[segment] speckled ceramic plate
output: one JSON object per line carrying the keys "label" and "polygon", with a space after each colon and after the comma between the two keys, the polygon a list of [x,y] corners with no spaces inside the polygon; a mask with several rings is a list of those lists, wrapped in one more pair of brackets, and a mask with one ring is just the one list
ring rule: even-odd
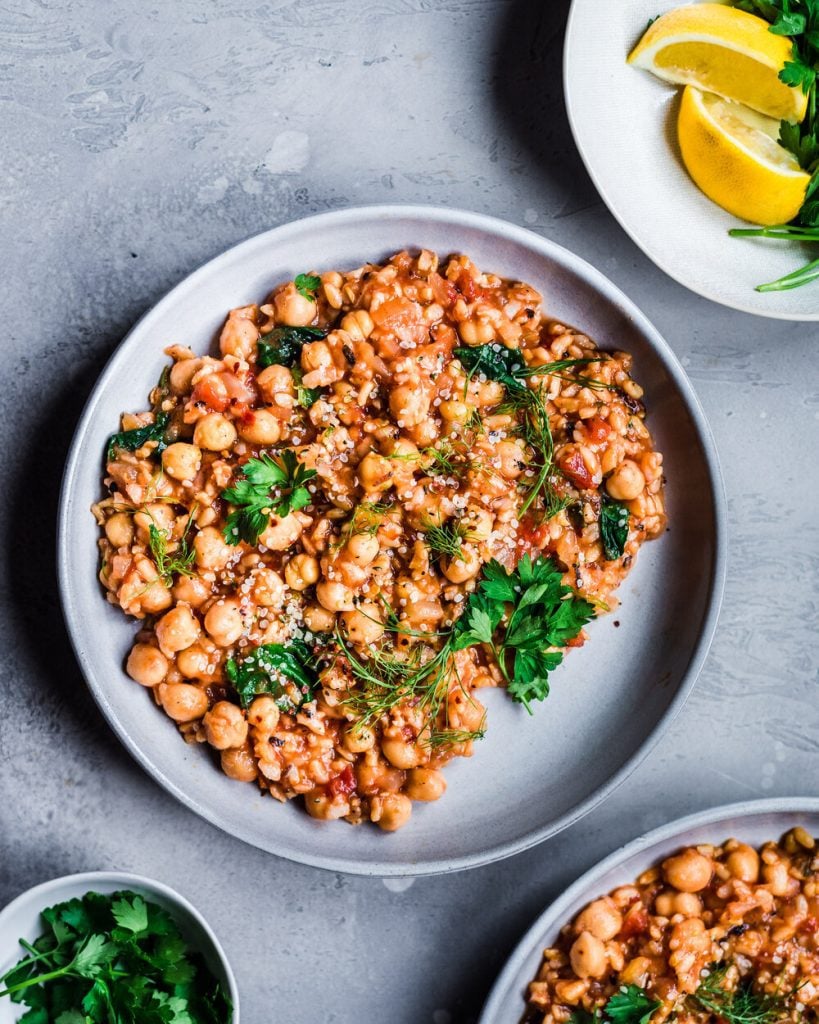
{"label": "speckled ceramic plate", "polygon": [[543,949],[555,941],[560,931],[588,902],[622,884],[629,884],[644,871],[683,845],[701,843],[721,843],[730,836],[758,847],[766,841],[779,839],[790,828],[801,826],[814,835],[819,834],[819,799],[802,797],[761,800],[723,806],[682,818],[654,830],[616,851],[581,877],[543,913],[524,937],[510,958],[495,985],[480,1017],[479,1024],[519,1024],[525,1009],[525,992],[540,966]]}
{"label": "speckled ceramic plate", "polygon": [[[724,498],[713,443],[698,402],[671,349],[634,305],[595,269],[562,248],[526,230],[483,216],[437,208],[375,207],[326,214],[277,228],[231,249],[184,280],[135,326],[106,367],[82,416],[67,465],[60,511],[58,561],[65,615],[78,658],[94,697],[117,735],[148,772],[189,807],[233,835],[281,856],[336,870],[381,875],[435,873],[478,865],[518,852],[550,836],[584,814],[625,778],[658,739],[681,705],[701,668],[715,625],[724,576]],[[101,492],[102,452],[122,410],[141,409],[165,362],[164,347],[180,342],[204,353],[212,342],[229,308],[261,300],[275,284],[305,269],[352,268],[402,249],[424,246],[445,253],[465,251],[484,269],[532,283],[544,294],[548,312],[589,332],[604,349],[623,348],[635,356],[635,376],[645,388],[650,427],[666,460],[671,531],[644,547],[621,593],[622,608],[590,626],[591,642],[571,654],[553,676],[552,696],[531,717],[499,691],[487,692],[489,730],[472,761],[461,759],[447,767],[448,792],[439,803],[415,805],[411,824],[395,834],[312,820],[295,802],[284,806],[262,797],[253,785],[234,783],[220,772],[206,747],[186,745],[143,689],[126,678],[122,666],[137,628],[105,600],[97,578],[97,528],[89,509]]]}
{"label": "speckled ceramic plate", "polygon": [[[183,896],[167,885],[138,875],[106,871],[94,871],[52,879],[22,893],[0,911],[0,975],[4,974],[25,954],[19,943],[20,937],[31,943],[43,933],[40,916],[42,909],[80,897],[91,891],[104,894],[125,890],[136,892],[168,911],[175,919],[183,935],[193,948],[201,952],[207,965],[229,996],[234,1008],[229,1024],[240,1024],[239,994],[233,972],[218,939],[198,910]],[[0,1024],[12,1024],[20,1019],[25,1009],[3,997],[0,1001]]]}
{"label": "speckled ceramic plate", "polygon": [[794,321],[819,321],[819,282],[789,292],[757,293],[755,285],[774,280],[816,257],[816,250],[794,243],[730,238],[727,230],[744,224],[711,202],[692,182],[682,164],[675,135],[680,90],[626,64],[626,57],[644,31],[649,19],[680,5],[683,0],[623,0],[605,7],[605,31],[601,31],[601,0],[574,0],[568,21],[564,53],[564,82],[567,112],[578,149],[603,200],[631,238],[657,266],[692,291],[721,304],[753,314]]}

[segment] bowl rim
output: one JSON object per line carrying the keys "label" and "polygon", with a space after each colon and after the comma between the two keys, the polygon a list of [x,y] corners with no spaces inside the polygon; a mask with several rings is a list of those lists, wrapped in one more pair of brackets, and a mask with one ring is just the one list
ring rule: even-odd
{"label": "bowl rim", "polygon": [[498,1024],[508,991],[515,978],[542,938],[545,931],[564,920],[569,908],[593,886],[596,881],[640,851],[677,836],[691,829],[705,827],[727,819],[747,818],[769,814],[819,813],[819,797],[772,797],[719,805],[676,818],[637,837],[615,850],[588,869],[543,910],[517,943],[497,978],[481,1011],[477,1024]]}
{"label": "bowl rim", "polygon": [[769,310],[750,307],[721,296],[714,291],[692,287],[679,272],[673,270],[663,255],[659,254],[642,240],[628,222],[625,216],[611,199],[601,178],[588,156],[581,142],[579,129],[572,105],[569,62],[570,39],[574,30],[574,19],[578,8],[584,0],[572,0],[565,28],[562,67],[564,103],[572,137],[585,168],[604,204],[623,230],[640,250],[666,275],[691,292],[724,307],[755,316],[787,322],[804,322],[811,323],[819,321],[819,312],[814,314],[806,313],[791,314],[786,311]]}
{"label": "bowl rim", "polygon": [[146,894],[153,893],[180,907],[194,920],[204,933],[223,970],[233,1008],[231,1024],[240,1024],[239,991],[231,964],[215,932],[200,911],[184,896],[166,883],[135,873],[105,870],[80,872],[49,879],[25,890],[0,909],[0,933],[12,913],[32,902],[37,904],[36,917],[49,905],[48,901],[49,893],[66,884],[73,884],[87,892],[101,882],[119,885],[124,889],[140,890]]}
{"label": "bowl rim", "polygon": [[335,857],[257,841],[250,830],[229,829],[228,834],[275,855],[322,869],[378,877],[435,875],[481,866],[527,850],[570,826],[608,797],[638,766],[659,741],[681,709],[699,675],[715,633],[724,590],[727,561],[727,501],[715,443],[699,399],[672,348],[640,309],[597,268],[562,246],[534,232],[493,216],[445,207],[394,204],[357,206],[297,219],[252,236],[200,265],[175,285],[134,324],[114,350],[93,387],[76,427],[62,479],[58,515],[57,548],[58,581],[64,620],[78,665],[97,705],[118,739],[145,771],[181,803],[220,829],[219,817],[153,764],[150,753],[135,746],[87,665],[83,647],[86,626],[74,600],[74,584],[68,570],[70,521],[74,510],[74,483],[79,463],[85,456],[83,442],[101,394],[109,387],[133,335],[163,318],[165,309],[223,263],[243,258],[257,247],[286,243],[288,234],[310,228],[335,227],[352,222],[413,220],[481,232],[525,247],[560,264],[621,312],[642,336],[661,363],[685,405],[701,447],[710,486],[715,527],[713,556],[702,624],[675,695],[653,729],[613,775],[578,804],[546,824],[516,839],[501,841],[478,852],[452,857],[397,861]]}

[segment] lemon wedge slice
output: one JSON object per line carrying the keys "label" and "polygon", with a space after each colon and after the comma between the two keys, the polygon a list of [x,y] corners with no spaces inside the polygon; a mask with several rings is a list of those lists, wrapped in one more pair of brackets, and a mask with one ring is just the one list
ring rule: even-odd
{"label": "lemon wedge slice", "polygon": [[678,120],[678,139],[683,160],[692,179],[709,198],[739,218],[763,225],[783,224],[795,217],[803,202],[810,176],[801,169],[795,156],[777,143],[779,122],[712,93],[704,93],[689,85],[683,92]]}
{"label": "lemon wedge slice", "polygon": [[787,86],[777,76],[792,53],[792,44],[788,38],[771,33],[767,22],[762,18],[719,3],[696,3],[667,12],[652,23],[627,59],[630,64],[649,71],[670,83],[691,85],[743,104],[770,117],[798,122],[805,117],[808,97],[800,89]]}

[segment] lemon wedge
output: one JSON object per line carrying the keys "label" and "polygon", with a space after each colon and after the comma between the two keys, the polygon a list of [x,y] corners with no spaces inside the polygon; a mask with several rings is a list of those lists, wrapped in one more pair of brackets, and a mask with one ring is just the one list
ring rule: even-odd
{"label": "lemon wedge", "polygon": [[765,19],[719,3],[696,3],[673,10],[659,17],[647,30],[628,58],[630,64],[649,71],[670,83],[691,85],[745,105],[770,117],[798,122],[805,117],[808,96],[800,89],[788,86],[778,78],[779,72],[791,57],[792,45],[788,38],[771,33]]}
{"label": "lemon wedge", "polygon": [[687,86],[683,93],[678,120],[678,139],[683,160],[692,179],[710,199],[739,218],[763,225],[783,224],[795,217],[803,202],[810,176],[801,169],[795,156],[777,143],[779,122],[719,96]]}

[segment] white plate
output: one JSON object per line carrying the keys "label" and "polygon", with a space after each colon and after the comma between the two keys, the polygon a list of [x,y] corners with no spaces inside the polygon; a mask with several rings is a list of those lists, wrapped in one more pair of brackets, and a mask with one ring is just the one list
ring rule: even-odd
{"label": "white plate", "polygon": [[[31,943],[44,933],[39,914],[48,907],[80,897],[91,891],[108,894],[123,890],[134,891],[168,911],[174,918],[182,934],[192,947],[201,953],[207,965],[229,996],[234,1008],[230,1024],[239,1024],[239,995],[233,971],[217,938],[198,910],[180,894],[165,884],[141,876],[124,873],[99,871],[60,877],[35,886],[19,895],[0,912],[0,975],[4,974],[26,954],[19,944],[20,937]],[[0,1024],[14,1024],[26,1009],[12,1002],[7,996],[0,999]]]}
{"label": "white plate", "polygon": [[479,1020],[479,1024],[519,1024],[524,1012],[526,988],[540,967],[544,948],[554,943],[560,931],[587,903],[621,885],[630,883],[644,871],[682,846],[700,843],[720,844],[732,836],[757,847],[768,840],[777,840],[790,828],[801,826],[814,835],[819,835],[819,798],[775,798],[724,806],[697,813],[667,824],[633,841],[611,855],[581,877],[547,909],[526,934],[510,958],[492,990]]}
{"label": "white plate", "polygon": [[819,322],[819,282],[789,292],[758,293],[754,286],[778,278],[817,256],[815,247],[757,239],[734,239],[727,234],[729,227],[747,226],[707,199],[690,179],[680,159],[675,133],[680,90],[626,64],[626,58],[652,17],[679,6],[682,0],[624,0],[603,5],[600,0],[574,0],[567,25],[564,54],[564,83],[567,111],[575,140],[588,171],[605,203],[632,239],[659,268],[696,293],[737,310],[779,319]]}
{"label": "white plate", "polygon": [[[432,208],[375,207],[331,213],[290,224],[242,243],[189,276],[141,320],[108,363],[81,418],[67,465],[60,511],[58,563],[66,619],[78,658],[95,699],[120,739],[148,772],[188,806],[230,833],[271,852],[320,867],[377,875],[434,873],[481,864],[520,851],[550,836],[589,810],[634,768],[676,713],[699,672],[715,626],[724,573],[724,500],[711,436],[690,386],[672,351],[630,301],[593,268],[565,250],[523,229],[484,216]],[[528,281],[543,291],[551,314],[588,330],[604,349],[623,348],[635,355],[635,376],[645,388],[650,425],[666,458],[671,532],[644,547],[621,593],[622,609],[591,626],[592,640],[555,673],[552,694],[531,718],[500,691],[488,693],[489,731],[472,761],[461,759],[447,768],[448,792],[438,804],[415,804],[410,825],[389,836],[373,827],[314,821],[295,802],[284,807],[220,773],[207,747],[187,745],[142,688],[126,678],[121,667],[137,627],[104,599],[97,577],[97,528],[88,508],[101,494],[102,452],[122,410],[141,410],[165,362],[163,348],[181,342],[202,353],[208,349],[229,308],[263,299],[273,285],[306,269],[350,268],[422,245],[440,252],[468,252],[485,270]]]}

